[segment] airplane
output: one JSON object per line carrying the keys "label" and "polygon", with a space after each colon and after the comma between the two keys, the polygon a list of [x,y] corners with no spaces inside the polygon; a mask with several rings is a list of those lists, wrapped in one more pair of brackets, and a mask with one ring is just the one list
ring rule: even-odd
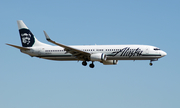
{"label": "airplane", "polygon": [[20,49],[21,52],[29,55],[32,57],[36,57],[50,60],[65,61],[82,61],[82,65],[85,66],[87,65],[87,62],[93,62],[89,64],[90,69],[95,67],[94,62],[99,62],[105,65],[116,65],[118,62],[118,60],[150,60],[150,61],[149,65],[152,66],[153,64],[152,62],[157,60],[167,55],[167,53],[154,46],[146,45],[83,45],[69,46],[59,43],[56,42],[51,39],[45,31],[44,30],[44,34],[46,38],[46,40],[56,45],[57,46],[54,46],[40,42],[37,39],[32,33],[22,20],[18,20],[17,22],[20,36],[21,40],[22,46],[13,45],[11,44],[7,44],[7,45]]}

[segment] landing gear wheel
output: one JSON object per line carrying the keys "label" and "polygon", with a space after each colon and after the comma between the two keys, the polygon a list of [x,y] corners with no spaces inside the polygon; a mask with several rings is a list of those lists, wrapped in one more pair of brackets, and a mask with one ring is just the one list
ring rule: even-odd
{"label": "landing gear wheel", "polygon": [[88,66],[91,68],[94,68],[95,65],[92,63]]}
{"label": "landing gear wheel", "polygon": [[154,63],[149,63],[150,66],[154,65],[152,64]]}
{"label": "landing gear wheel", "polygon": [[84,60],[82,63],[83,66],[86,66],[87,64],[86,60],[85,62]]}

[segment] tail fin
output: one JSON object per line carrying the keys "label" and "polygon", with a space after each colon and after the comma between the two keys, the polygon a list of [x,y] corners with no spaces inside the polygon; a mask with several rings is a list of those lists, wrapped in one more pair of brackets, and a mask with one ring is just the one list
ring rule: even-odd
{"label": "tail fin", "polygon": [[22,20],[18,20],[17,22],[20,36],[22,45],[24,47],[28,47],[41,46],[45,46],[43,45],[47,46],[48,45],[43,43],[39,41],[38,41],[32,33],[24,23]]}

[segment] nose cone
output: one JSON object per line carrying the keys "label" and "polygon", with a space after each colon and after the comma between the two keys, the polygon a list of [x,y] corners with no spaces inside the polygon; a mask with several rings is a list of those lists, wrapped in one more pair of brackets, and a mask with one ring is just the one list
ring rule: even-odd
{"label": "nose cone", "polygon": [[163,51],[161,51],[161,56],[163,57],[167,55],[167,53]]}

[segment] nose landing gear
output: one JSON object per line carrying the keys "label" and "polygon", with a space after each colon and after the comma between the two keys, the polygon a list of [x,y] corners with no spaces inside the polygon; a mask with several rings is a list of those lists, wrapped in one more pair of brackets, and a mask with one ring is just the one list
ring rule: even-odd
{"label": "nose landing gear", "polygon": [[153,65],[152,61],[158,61],[158,59],[154,59],[150,60],[150,61],[149,65],[152,66]]}
{"label": "nose landing gear", "polygon": [[148,64],[151,66],[154,64],[151,62]]}

